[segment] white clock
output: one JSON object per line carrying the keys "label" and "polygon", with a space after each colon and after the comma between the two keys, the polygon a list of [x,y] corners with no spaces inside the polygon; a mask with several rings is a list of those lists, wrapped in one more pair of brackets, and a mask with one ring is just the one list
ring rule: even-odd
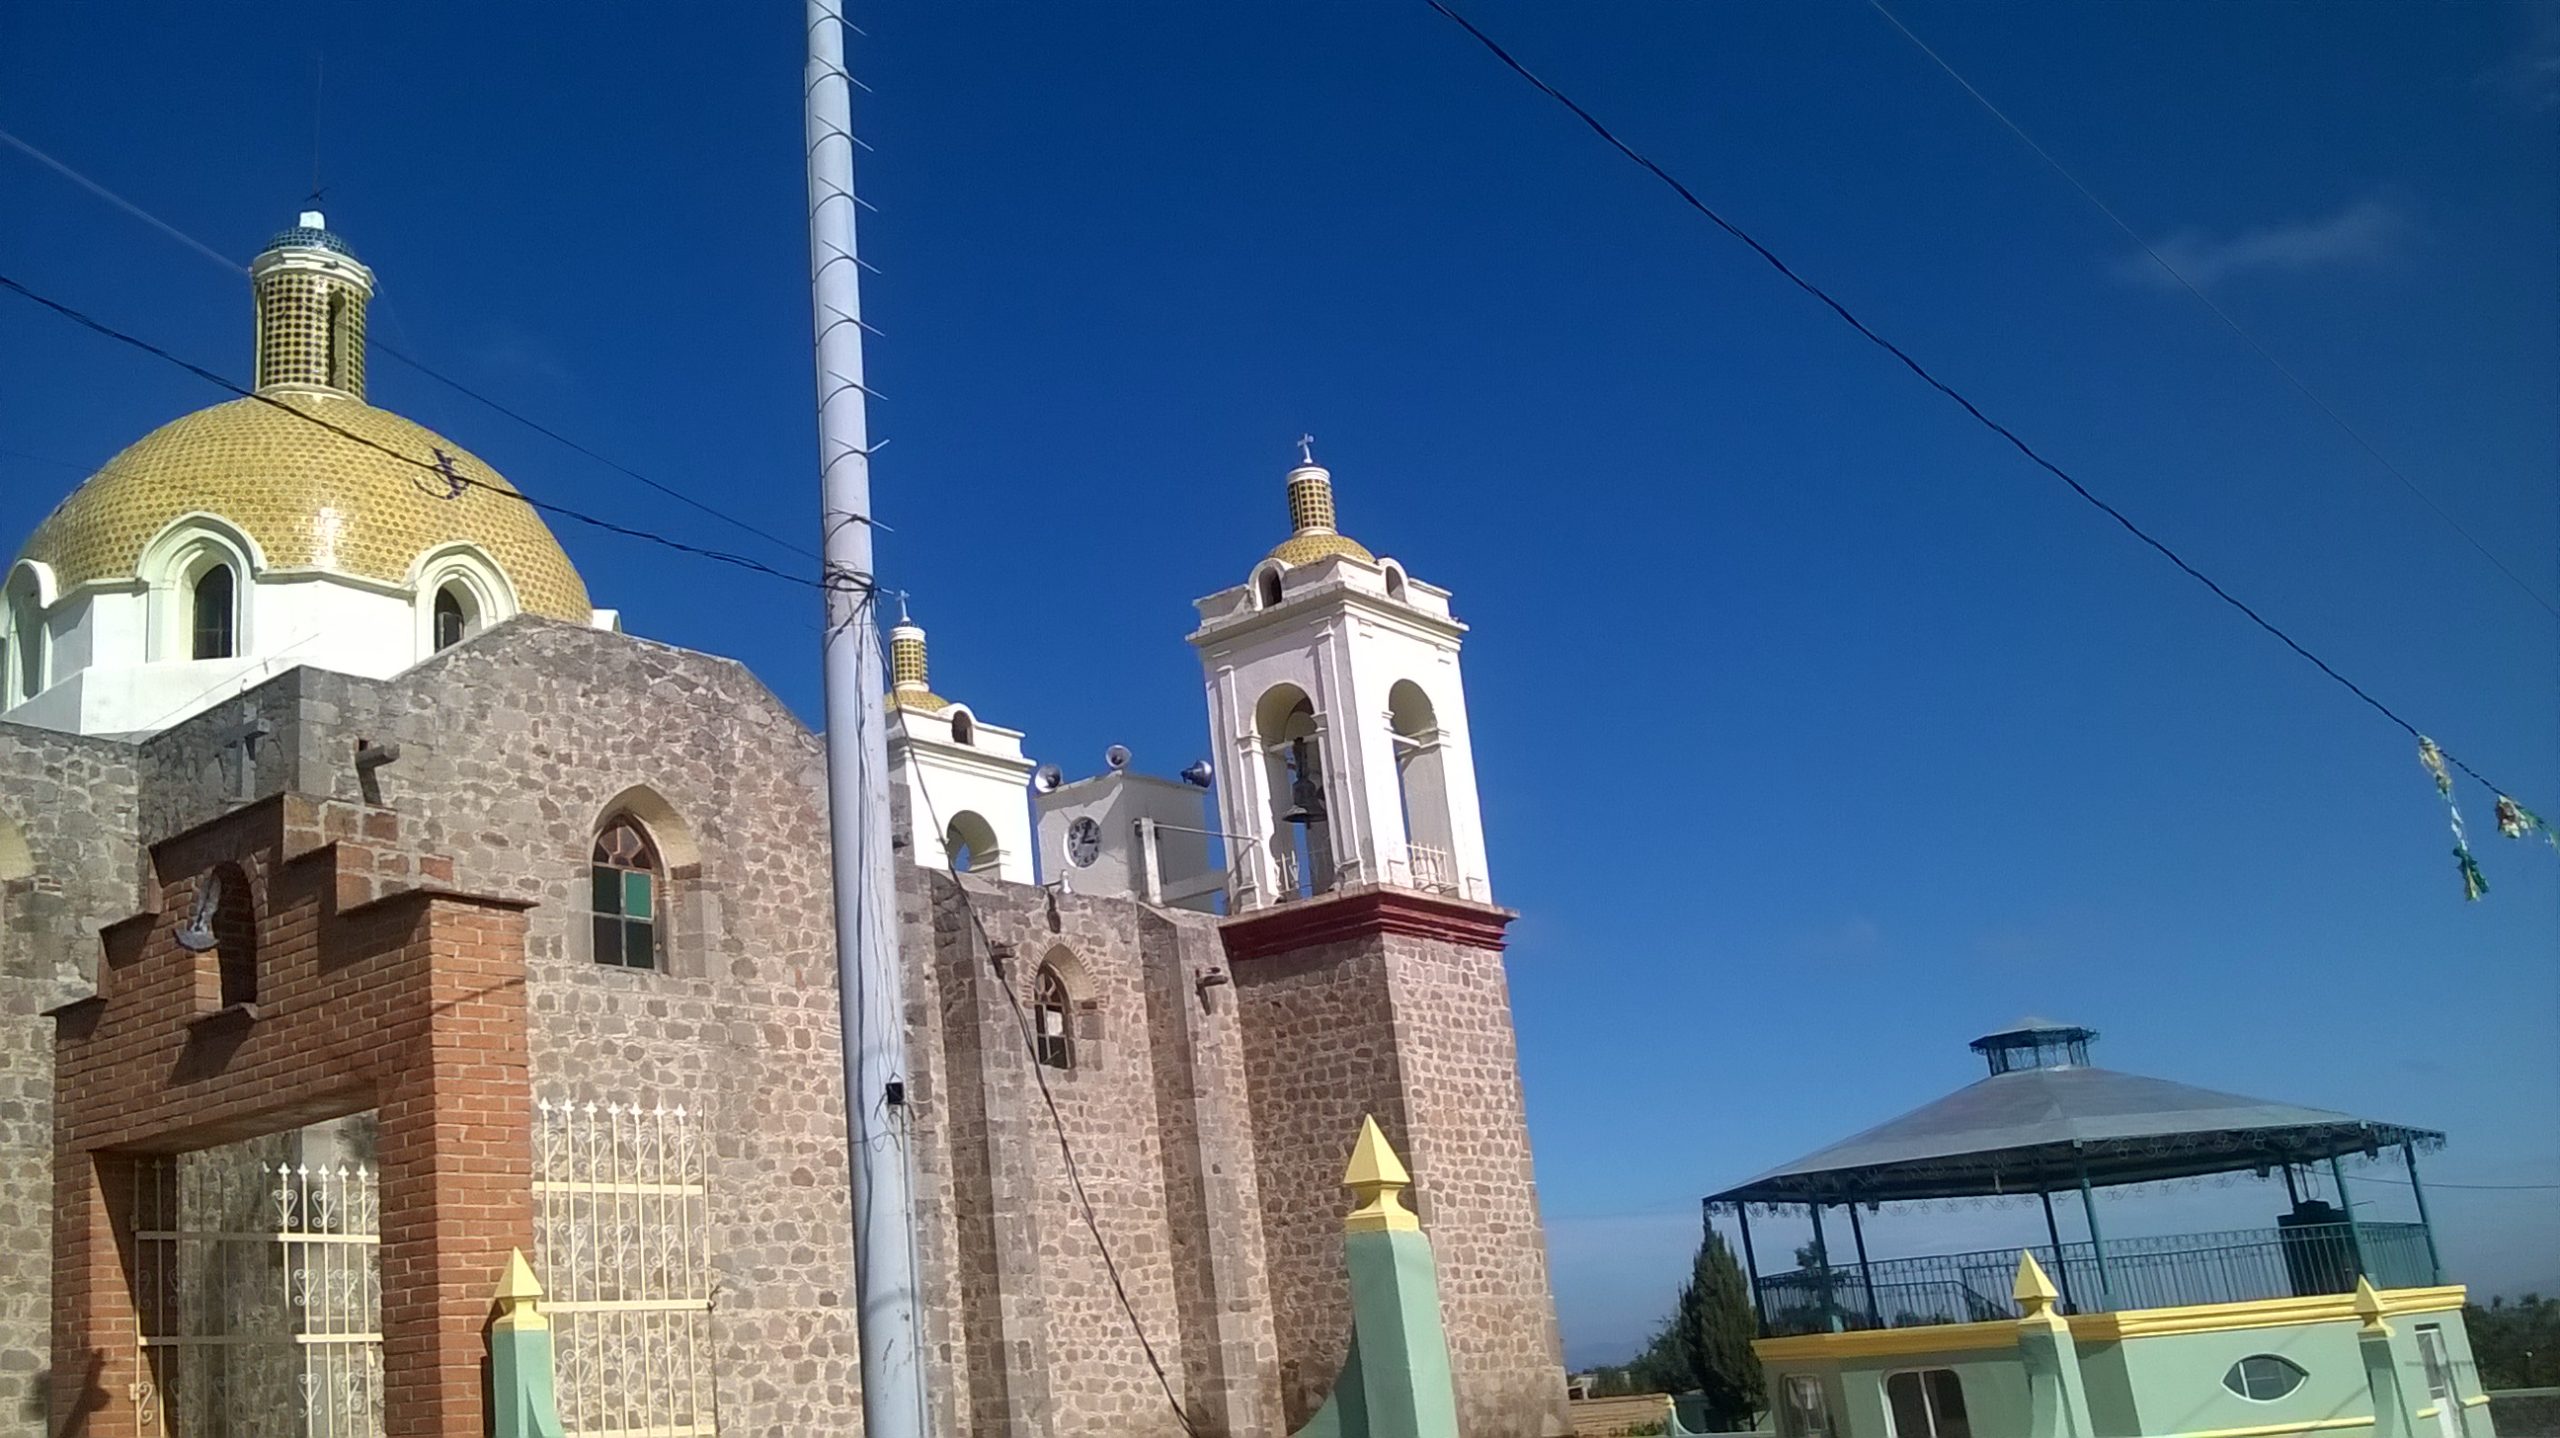
{"label": "white clock", "polygon": [[1070,822],[1065,835],[1066,856],[1071,864],[1079,868],[1091,867],[1098,856],[1101,843],[1101,831],[1097,822],[1090,816],[1078,816]]}

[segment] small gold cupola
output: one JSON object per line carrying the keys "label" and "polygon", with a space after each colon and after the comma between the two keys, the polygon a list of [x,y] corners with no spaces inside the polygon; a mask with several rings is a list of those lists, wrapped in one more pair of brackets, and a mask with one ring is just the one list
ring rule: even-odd
{"label": "small gold cupola", "polygon": [[262,391],[281,388],[322,389],[362,398],[365,392],[365,311],[375,288],[373,272],[358,260],[345,239],[328,229],[321,211],[305,210],[294,227],[279,233],[250,264],[257,309],[256,387]]}
{"label": "small gold cupola", "polygon": [[925,631],[907,616],[904,598],[901,594],[899,622],[889,632],[889,651],[892,686],[886,701],[890,709],[922,713],[936,713],[951,707],[949,701],[931,692],[928,683],[927,643]]}
{"label": "small gold cupola", "polygon": [[1293,533],[1267,556],[1286,565],[1303,565],[1331,555],[1350,555],[1364,562],[1375,563],[1374,557],[1366,548],[1338,531],[1330,472],[1312,461],[1312,437],[1303,435],[1299,441],[1303,462],[1288,473],[1285,481]]}

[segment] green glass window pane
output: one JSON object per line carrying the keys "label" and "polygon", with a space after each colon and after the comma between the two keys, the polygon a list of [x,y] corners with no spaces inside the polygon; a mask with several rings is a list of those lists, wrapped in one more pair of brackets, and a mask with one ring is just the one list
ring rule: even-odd
{"label": "green glass window pane", "polygon": [[621,912],[630,916],[645,918],[654,917],[654,906],[652,900],[652,875],[638,871],[628,871],[623,874],[623,903]]}
{"label": "green glass window pane", "polygon": [[656,968],[655,939],[655,926],[649,922],[625,921],[624,961],[627,966],[638,968]]}
{"label": "green glass window pane", "polygon": [[623,924],[617,919],[599,915],[593,922],[595,962],[619,967],[623,962]]}
{"label": "green glass window pane", "polygon": [[591,911],[599,915],[612,915],[621,913],[620,903],[621,887],[619,871],[601,866],[591,868]]}

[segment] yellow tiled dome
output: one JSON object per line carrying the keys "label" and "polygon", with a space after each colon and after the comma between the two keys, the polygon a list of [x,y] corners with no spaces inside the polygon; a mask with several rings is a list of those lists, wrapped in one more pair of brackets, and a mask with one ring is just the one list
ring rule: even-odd
{"label": "yellow tiled dome", "polygon": [[[128,448],[66,499],[34,532],[21,558],[49,565],[63,591],[89,581],[134,577],[145,545],[173,521],[191,513],[209,514],[236,526],[257,544],[269,569],[326,571],[388,584],[407,584],[419,557],[451,543],[474,544],[505,573],[523,611],[585,624],[593,613],[584,584],[538,512],[486,463],[422,426],[344,394],[294,388],[268,397],[370,442],[358,442],[259,399],[237,399],[171,421]],[[438,470],[447,463],[463,482],[448,482]]]}
{"label": "yellow tiled dome", "polygon": [[1292,535],[1274,548],[1267,557],[1291,566],[1304,565],[1332,555],[1349,555],[1364,562],[1375,563],[1374,556],[1360,543],[1337,532],[1305,532]]}

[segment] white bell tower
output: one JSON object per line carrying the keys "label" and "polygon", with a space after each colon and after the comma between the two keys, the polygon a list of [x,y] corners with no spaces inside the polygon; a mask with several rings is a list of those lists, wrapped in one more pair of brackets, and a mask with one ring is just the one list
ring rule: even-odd
{"label": "white bell tower", "polygon": [[899,620],[888,636],[892,685],[885,702],[890,783],[906,788],[914,863],[933,869],[951,868],[1021,884],[1036,882],[1028,786],[1035,764],[1023,754],[1023,733],[981,721],[965,706],[933,693],[928,684],[926,633],[907,617],[903,595]]}
{"label": "white bell tower", "polygon": [[1301,440],[1302,463],[1285,478],[1294,532],[1254,568],[1246,583],[1196,601],[1201,623],[1190,637],[1204,665],[1222,827],[1228,835],[1232,913],[1364,886],[1385,886],[1492,904],[1458,654],[1465,627],[1452,616],[1448,592],[1414,579],[1394,559],[1380,559],[1336,529],[1330,473],[1312,461],[1311,440]]}

